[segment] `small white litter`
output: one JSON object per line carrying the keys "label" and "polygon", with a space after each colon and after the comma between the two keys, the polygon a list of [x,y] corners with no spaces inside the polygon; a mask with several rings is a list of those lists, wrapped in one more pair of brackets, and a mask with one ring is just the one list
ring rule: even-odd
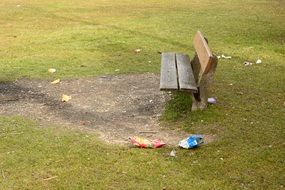
{"label": "small white litter", "polygon": [[250,66],[254,63],[247,61],[245,61],[244,64],[246,66]]}
{"label": "small white litter", "polygon": [[261,64],[262,62],[261,58],[260,60],[259,58],[256,62],[256,64]]}
{"label": "small white litter", "polygon": [[173,149],[170,153],[171,158],[172,157],[176,157],[176,151]]}
{"label": "small white litter", "polygon": [[135,49],[135,51],[134,49],[135,53],[139,53],[143,50],[139,49]]}
{"label": "small white litter", "polygon": [[216,102],[216,99],[212,97],[208,98],[208,103],[213,104],[217,103]]}
{"label": "small white litter", "polygon": [[222,54],[222,56],[221,57],[225,59],[231,59],[233,57],[229,56],[226,56]]}

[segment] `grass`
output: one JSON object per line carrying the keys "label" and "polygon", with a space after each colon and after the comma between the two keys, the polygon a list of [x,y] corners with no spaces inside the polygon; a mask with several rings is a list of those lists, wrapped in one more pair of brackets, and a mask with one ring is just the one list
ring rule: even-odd
{"label": "grass", "polygon": [[[180,1],[176,3],[169,1],[160,2],[156,0],[146,2],[134,3],[128,0],[114,2],[105,0],[101,0],[97,2],[90,1],[60,1],[56,0],[50,1],[29,1],[25,2],[2,0],[0,6],[1,27],[0,36],[0,75],[3,80],[11,80],[23,76],[33,78],[48,78],[47,68],[55,67],[61,72],[60,77],[64,78],[90,76],[105,74],[155,72],[159,72],[160,56],[157,51],[180,51],[193,54],[192,39],[195,33],[199,29],[209,38],[212,49],[217,53],[229,54],[235,57],[237,64],[245,59],[254,60],[261,57],[266,63],[276,65],[283,59],[284,49],[284,3],[280,1],[274,1],[270,2],[253,0],[239,2],[226,0],[212,1]],[[136,48],[142,49],[142,53],[138,54],[133,53]]]}
{"label": "grass", "polygon": [[[216,54],[232,55],[232,60],[219,60],[214,85],[211,90],[211,95],[217,98],[218,103],[201,112],[189,112],[191,101],[181,94],[174,95],[162,118],[166,125],[182,128],[190,133],[208,133],[217,135],[218,140],[193,151],[178,150],[178,157],[174,159],[167,156],[172,149],[166,148],[155,150],[132,149],[102,144],[95,135],[59,127],[51,127],[47,129],[38,128],[36,123],[17,117],[0,117],[0,185],[1,189],[161,189],[283,189],[285,178],[284,164],[285,88],[285,61],[284,57],[285,21],[284,1],[278,0],[269,1],[259,0],[235,1],[231,0],[203,1],[164,1],[152,0],[136,2],[126,0],[114,1],[108,0],[90,1],[45,0],[39,1],[32,0],[26,1],[4,0],[0,1],[0,79],[4,82],[22,77],[50,79],[46,69],[53,67],[60,71],[56,74],[61,78],[75,78],[99,75],[150,72],[159,73],[160,59],[159,51],[179,51],[193,54],[192,39],[198,28],[208,37],[211,47]],[[244,67],[243,60],[255,61],[262,58],[263,64]],[[143,49],[140,54],[133,53],[136,48]]]}
{"label": "grass", "polygon": [[[263,187],[277,189],[283,182],[279,175],[283,169],[277,166],[283,163],[281,158],[277,163],[278,157],[282,157],[282,153],[278,152],[278,144],[273,143],[271,148],[264,143],[254,147],[249,146],[246,150],[244,143],[237,147],[239,154],[235,154],[235,147],[230,147],[236,143],[228,140],[219,141],[215,144],[206,145],[199,149],[193,151],[181,150],[177,152],[177,158],[168,157],[171,148],[166,148],[154,150],[148,149],[132,149],[115,146],[107,146],[99,142],[94,134],[56,127],[44,128],[38,128],[33,122],[17,117],[0,117],[1,125],[1,134],[0,155],[1,161],[0,165],[1,171],[1,189],[100,189],[183,189],[189,187],[196,189],[234,189],[239,187],[256,188]],[[271,171],[264,174],[264,170]],[[269,180],[275,182],[269,184]]]}

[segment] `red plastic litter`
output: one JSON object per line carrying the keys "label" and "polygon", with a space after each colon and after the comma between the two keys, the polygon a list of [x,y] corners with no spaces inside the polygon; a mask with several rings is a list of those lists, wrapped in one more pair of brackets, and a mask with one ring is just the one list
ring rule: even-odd
{"label": "red plastic litter", "polygon": [[142,148],[157,148],[161,147],[166,144],[167,143],[165,143],[159,139],[156,139],[152,141],[149,140],[141,137],[134,136],[129,138],[132,145],[133,144],[135,146]]}

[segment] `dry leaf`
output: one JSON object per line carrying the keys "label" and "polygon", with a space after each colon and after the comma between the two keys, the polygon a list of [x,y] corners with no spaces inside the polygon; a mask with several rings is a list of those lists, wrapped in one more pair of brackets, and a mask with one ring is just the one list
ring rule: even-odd
{"label": "dry leaf", "polygon": [[55,73],[57,71],[55,70],[57,69],[52,68],[48,69],[48,72],[51,73]]}
{"label": "dry leaf", "polygon": [[52,80],[51,84],[56,84],[60,83],[61,80],[59,79],[57,79],[53,81]]}
{"label": "dry leaf", "polygon": [[68,102],[71,98],[71,96],[65,95],[63,93],[62,98],[62,102]]}

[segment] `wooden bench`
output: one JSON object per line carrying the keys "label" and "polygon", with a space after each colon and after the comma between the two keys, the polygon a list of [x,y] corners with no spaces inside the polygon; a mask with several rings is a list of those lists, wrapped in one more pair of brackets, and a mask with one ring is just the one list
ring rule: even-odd
{"label": "wooden bench", "polygon": [[207,107],[208,95],[208,89],[209,85],[211,85],[218,60],[216,56],[212,54],[212,53],[208,45],[208,41],[202,34],[199,30],[195,36],[193,42],[195,50],[195,54],[192,60],[190,60],[189,56],[185,54],[181,53],[176,53],[172,52],[162,53],[161,64],[160,90],[169,91],[182,91],[188,93],[192,98],[192,109],[193,111],[198,109],[202,110]]}

